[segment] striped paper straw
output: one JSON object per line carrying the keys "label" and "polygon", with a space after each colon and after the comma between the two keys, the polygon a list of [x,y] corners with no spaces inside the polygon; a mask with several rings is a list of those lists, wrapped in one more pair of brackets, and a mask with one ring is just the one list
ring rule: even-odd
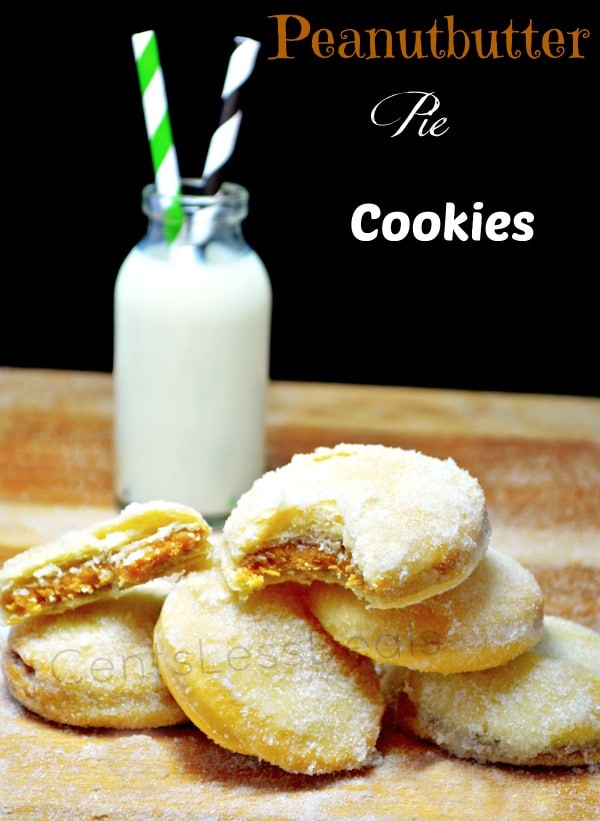
{"label": "striped paper straw", "polygon": [[181,190],[181,183],[177,157],[173,140],[166,93],[155,31],[150,30],[132,35],[132,42],[141,93],[146,126],[155,176],[156,189],[161,194],[174,197],[173,203],[165,210],[165,235],[168,242],[172,242],[180,230],[183,214],[179,197]]}
{"label": "striped paper straw", "polygon": [[219,124],[212,136],[209,146],[202,176],[205,181],[205,189],[207,194],[214,194],[218,187],[219,173],[234,151],[242,116],[239,106],[240,91],[253,71],[260,45],[258,41],[245,37],[234,37],[236,46],[230,58],[221,96],[222,106]]}

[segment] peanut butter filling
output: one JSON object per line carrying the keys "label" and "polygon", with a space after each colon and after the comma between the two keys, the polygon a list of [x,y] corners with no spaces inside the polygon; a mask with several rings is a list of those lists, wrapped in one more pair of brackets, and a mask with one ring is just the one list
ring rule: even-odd
{"label": "peanut butter filling", "polygon": [[326,581],[341,583],[351,589],[360,590],[364,589],[364,579],[357,567],[353,564],[341,542],[332,549],[323,548],[320,544],[305,543],[297,540],[265,548],[259,553],[254,553],[241,563],[241,567],[252,575],[278,577],[282,576],[291,580],[310,581],[317,578]]}
{"label": "peanut butter filling", "polygon": [[[241,569],[252,576],[259,577],[269,584],[269,575],[272,581],[280,581],[286,579],[310,582],[315,579],[323,581],[339,583],[355,591],[368,592],[369,589],[359,568],[355,565],[341,542],[329,547],[295,540],[264,548],[258,553],[252,554],[240,563]],[[441,576],[452,573],[459,564],[461,558],[458,551],[453,551],[442,561],[433,566],[432,570]],[[405,584],[406,593],[410,593],[414,589],[418,589],[420,576],[416,576],[412,584]]]}
{"label": "peanut butter filling", "polygon": [[[178,569],[196,548],[204,543],[206,536],[204,532],[181,531],[170,534],[165,538],[141,545],[131,545],[128,550],[121,550],[117,553],[96,556],[79,565],[73,564],[67,569],[57,568],[55,572],[17,582],[14,587],[5,592],[2,601],[3,608],[11,615],[17,617],[40,614],[48,604],[55,608],[63,602],[94,595],[114,588],[121,589],[140,584]],[[133,562],[130,556],[139,553]]]}

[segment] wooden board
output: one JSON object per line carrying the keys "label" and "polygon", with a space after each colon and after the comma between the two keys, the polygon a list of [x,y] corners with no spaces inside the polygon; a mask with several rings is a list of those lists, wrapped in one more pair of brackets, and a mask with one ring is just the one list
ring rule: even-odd
{"label": "wooden board", "polygon": [[[190,726],[147,732],[86,731],[54,725],[34,717],[12,699],[0,679],[0,817],[27,819],[299,819],[511,819],[600,819],[600,774],[597,768],[530,770],[460,761],[384,726],[379,742],[380,762],[369,771],[322,777],[295,776],[219,748]],[[588,398],[520,396],[398,388],[280,383],[271,386],[268,419],[268,466],[284,463],[294,452],[340,441],[376,441],[420,449],[435,456],[451,456],[480,479],[488,498],[495,547],[512,555],[534,570],[546,594],[546,611],[569,617],[600,631],[600,401]],[[111,489],[111,385],[109,375],[0,369],[0,561],[18,550],[112,514],[115,509]]]}

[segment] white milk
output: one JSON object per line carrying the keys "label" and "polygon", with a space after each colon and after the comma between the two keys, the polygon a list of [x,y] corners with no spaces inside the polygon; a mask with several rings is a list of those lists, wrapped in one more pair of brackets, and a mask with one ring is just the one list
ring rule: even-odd
{"label": "white milk", "polygon": [[115,494],[121,503],[162,499],[189,504],[211,520],[227,515],[237,499],[265,469],[265,407],[268,376],[271,309],[271,286],[265,267],[256,253],[249,249],[242,255],[214,242],[207,246],[207,260],[200,259],[193,244],[173,248],[141,243],[126,257],[116,280],[114,313],[115,329],[114,374],[115,428]]}

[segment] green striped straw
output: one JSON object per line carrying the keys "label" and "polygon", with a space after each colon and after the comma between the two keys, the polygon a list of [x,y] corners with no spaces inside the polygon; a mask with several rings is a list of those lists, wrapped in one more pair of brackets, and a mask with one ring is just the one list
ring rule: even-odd
{"label": "green striped straw", "polygon": [[173,201],[165,211],[165,236],[169,244],[177,237],[183,221],[183,212],[179,196],[181,192],[181,181],[177,157],[173,140],[166,93],[155,31],[150,30],[132,35],[132,42],[141,93],[146,126],[154,170],[157,193],[173,197]]}

